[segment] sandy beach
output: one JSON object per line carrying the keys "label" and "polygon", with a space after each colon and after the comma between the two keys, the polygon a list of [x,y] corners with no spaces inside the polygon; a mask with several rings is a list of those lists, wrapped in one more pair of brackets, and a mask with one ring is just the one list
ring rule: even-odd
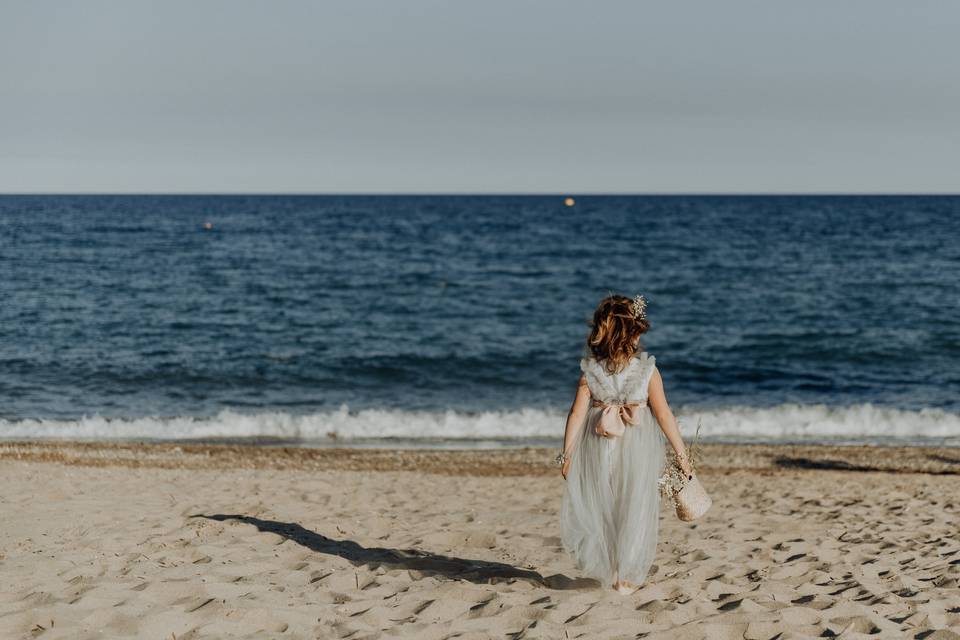
{"label": "sandy beach", "polygon": [[814,637],[960,639],[960,452],[948,449],[705,445],[702,478],[716,501],[713,510],[697,524],[682,523],[663,505],[657,563],[643,590],[626,598],[582,576],[560,546],[557,518],[564,482],[549,461],[552,450],[453,451],[277,448],[239,446],[46,443],[0,443],[0,573],[0,638],[420,638],[735,638],[758,639]]}

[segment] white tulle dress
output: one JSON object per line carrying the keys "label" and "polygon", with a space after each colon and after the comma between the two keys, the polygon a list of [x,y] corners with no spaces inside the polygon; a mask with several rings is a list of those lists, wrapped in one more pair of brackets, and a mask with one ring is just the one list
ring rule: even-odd
{"label": "white tulle dress", "polygon": [[[641,408],[639,424],[627,425],[622,437],[606,438],[596,434],[594,429],[603,409],[591,405],[572,452],[561,506],[560,523],[562,545],[572,555],[580,572],[609,586],[618,580],[639,584],[644,582],[656,554],[660,497],[657,482],[664,469],[666,439],[648,405]],[[593,399],[617,404],[647,401],[649,382],[655,369],[655,358],[644,351],[635,355],[621,371],[611,376],[586,348],[580,365]]]}

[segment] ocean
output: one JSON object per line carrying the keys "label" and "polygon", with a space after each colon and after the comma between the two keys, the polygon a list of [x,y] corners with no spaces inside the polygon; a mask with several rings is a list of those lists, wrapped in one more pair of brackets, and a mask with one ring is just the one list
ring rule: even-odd
{"label": "ocean", "polygon": [[229,440],[265,444],[384,446],[500,446],[559,444],[579,373],[579,357],[594,306],[608,292],[646,295],[652,327],[642,343],[657,359],[668,397],[689,437],[699,424],[703,440],[743,442],[818,442],[960,445],[960,196],[574,196],[572,207],[556,196],[12,196],[0,197],[0,438]]}

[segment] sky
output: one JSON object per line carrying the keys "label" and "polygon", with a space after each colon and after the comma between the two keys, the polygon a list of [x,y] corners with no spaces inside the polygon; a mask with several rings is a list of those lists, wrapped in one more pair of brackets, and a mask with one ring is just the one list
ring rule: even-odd
{"label": "sky", "polygon": [[86,193],[960,193],[960,3],[890,0],[587,2],[373,0],[317,1],[88,1],[7,0],[0,5],[0,193]]}

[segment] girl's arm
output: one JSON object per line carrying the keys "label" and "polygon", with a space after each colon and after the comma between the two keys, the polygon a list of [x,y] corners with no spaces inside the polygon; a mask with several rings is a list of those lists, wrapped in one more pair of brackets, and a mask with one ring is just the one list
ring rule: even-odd
{"label": "girl's arm", "polygon": [[562,467],[562,476],[566,478],[571,456],[579,434],[584,422],[591,400],[591,395],[584,375],[581,374],[575,396],[567,417],[564,439],[563,451],[567,458]]}
{"label": "girl's arm", "polygon": [[681,469],[687,476],[692,473],[685,446],[678,427],[676,419],[666,399],[661,376],[655,365],[649,384],[648,391],[648,403],[661,429],[673,448],[678,460]]}

